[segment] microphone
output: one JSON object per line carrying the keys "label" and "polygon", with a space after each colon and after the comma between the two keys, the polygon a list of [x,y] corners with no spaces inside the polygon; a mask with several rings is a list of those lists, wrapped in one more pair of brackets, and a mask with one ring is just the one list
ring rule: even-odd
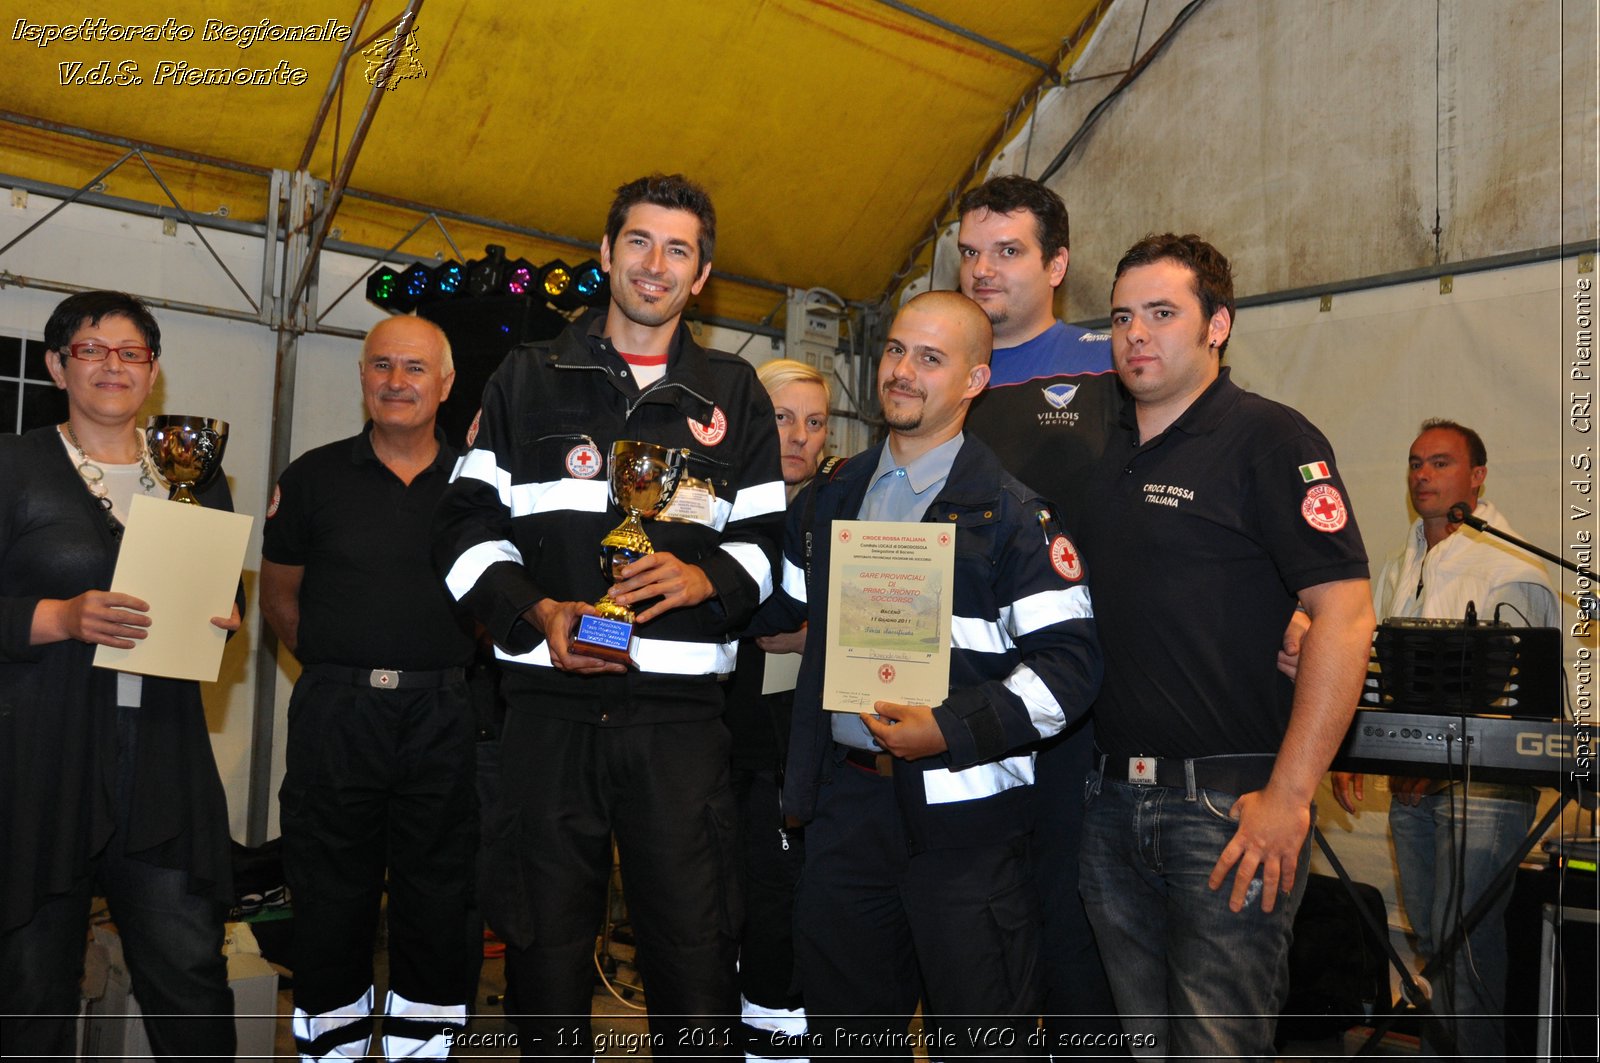
{"label": "microphone", "polygon": [[1449,508],[1447,516],[1448,522],[1453,525],[1465,524],[1469,527],[1481,531],[1486,530],[1486,522],[1480,518],[1473,516],[1470,509],[1466,503],[1456,503]]}
{"label": "microphone", "polygon": [[1465,608],[1464,626],[1469,627],[1475,627],[1478,623],[1478,616],[1475,601],[1469,600]]}

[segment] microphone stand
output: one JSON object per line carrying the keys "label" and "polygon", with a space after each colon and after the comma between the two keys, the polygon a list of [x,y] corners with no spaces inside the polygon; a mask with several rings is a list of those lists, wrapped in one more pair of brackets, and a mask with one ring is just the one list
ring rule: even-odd
{"label": "microphone stand", "polygon": [[[1516,536],[1497,529],[1482,519],[1473,515],[1464,503],[1458,503],[1450,507],[1447,518],[1451,524],[1463,524],[1475,530],[1489,534],[1589,580],[1592,586],[1596,579],[1594,572],[1585,567],[1577,565],[1558,555],[1545,550]],[[1600,615],[1600,602],[1593,591],[1578,594],[1577,599],[1581,616],[1586,619],[1593,619]]]}

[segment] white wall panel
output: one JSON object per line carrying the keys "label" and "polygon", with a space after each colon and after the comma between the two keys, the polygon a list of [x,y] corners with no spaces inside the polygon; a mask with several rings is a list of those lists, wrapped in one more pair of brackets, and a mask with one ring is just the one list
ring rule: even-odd
{"label": "white wall panel", "polygon": [[[1596,239],[1596,4],[1578,0],[1209,0],[1178,30],[1167,47],[1110,106],[1050,183],[1064,198],[1074,219],[1072,261],[1060,311],[1068,321],[1104,317],[1113,264],[1130,244],[1150,231],[1199,231],[1232,258],[1241,295],[1279,291]],[[1178,0],[1118,0],[1063,87],[1046,94],[1033,120],[1004,150],[991,171],[1039,174],[1117,82],[1119,75],[1161,35],[1184,5]]]}

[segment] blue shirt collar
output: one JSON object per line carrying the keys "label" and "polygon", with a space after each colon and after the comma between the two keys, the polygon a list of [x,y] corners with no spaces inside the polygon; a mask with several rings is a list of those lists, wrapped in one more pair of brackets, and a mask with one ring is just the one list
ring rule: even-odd
{"label": "blue shirt collar", "polygon": [[[920,495],[936,484],[947,479],[956,456],[964,443],[964,432],[958,432],[954,437],[921,455],[904,466],[907,482],[914,494]],[[869,480],[868,491],[884,476],[899,468],[887,441],[883,446],[878,464]]]}

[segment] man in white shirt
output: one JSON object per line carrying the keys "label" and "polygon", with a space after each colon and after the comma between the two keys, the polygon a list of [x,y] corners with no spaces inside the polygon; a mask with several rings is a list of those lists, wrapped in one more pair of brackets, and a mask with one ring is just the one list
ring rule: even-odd
{"label": "man in white shirt", "polygon": [[[1486,449],[1477,432],[1450,420],[1426,420],[1410,450],[1408,486],[1417,516],[1403,548],[1388,560],[1372,587],[1376,616],[1463,619],[1471,602],[1480,618],[1536,627],[1559,626],[1559,604],[1542,568],[1523,552],[1491,536],[1449,521],[1449,510],[1458,503],[1499,530],[1511,531],[1498,509],[1479,498],[1487,471]],[[1391,777],[1390,819],[1401,892],[1422,955],[1429,960],[1466,912],[1471,910],[1532,826],[1537,797],[1533,787],[1474,782],[1469,787],[1427,778]],[[1510,896],[1509,886],[1471,930],[1450,964],[1432,980],[1432,1009],[1447,1026],[1458,1053],[1483,1058],[1503,1058],[1506,960],[1505,912]],[[1333,773],[1334,794],[1351,813],[1363,794],[1362,775]],[[1437,1029],[1424,1029],[1424,1054],[1439,1050]]]}

